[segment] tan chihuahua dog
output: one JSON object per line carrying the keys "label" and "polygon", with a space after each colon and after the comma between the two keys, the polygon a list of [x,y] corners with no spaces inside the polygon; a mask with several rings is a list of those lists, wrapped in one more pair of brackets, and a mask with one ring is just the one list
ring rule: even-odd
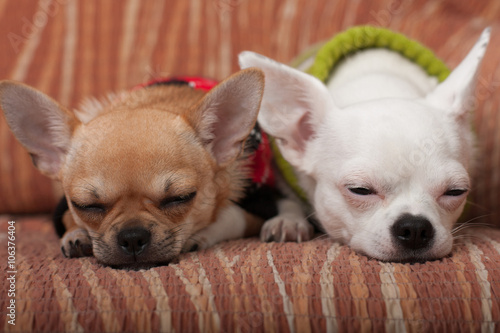
{"label": "tan chihuahua dog", "polygon": [[261,221],[235,204],[242,196],[249,176],[243,146],[255,124],[264,88],[264,76],[259,69],[247,69],[234,74],[207,93],[186,85],[154,85],[115,96],[106,103],[99,103],[90,111],[72,113],[41,92],[20,83],[6,81],[0,82],[0,105],[14,134],[31,155],[35,166],[43,173],[61,182],[69,210],[64,217],[66,232],[61,240],[63,253],[70,258],[93,254],[103,264],[120,267],[139,267],[171,262],[183,250],[208,247],[220,241],[240,237],[250,233],[258,233]]}

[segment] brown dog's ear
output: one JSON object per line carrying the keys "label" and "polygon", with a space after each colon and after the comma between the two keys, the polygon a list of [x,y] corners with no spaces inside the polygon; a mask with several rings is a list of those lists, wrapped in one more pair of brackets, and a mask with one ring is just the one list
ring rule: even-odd
{"label": "brown dog's ear", "polygon": [[242,152],[244,143],[255,125],[264,89],[264,73],[256,68],[250,68],[236,73],[219,84],[208,93],[204,97],[194,108],[190,114],[190,120],[205,144],[210,148],[219,165],[223,165],[234,161]]}
{"label": "brown dog's ear", "polygon": [[0,86],[0,105],[4,112],[7,123],[18,140],[29,152],[36,167],[43,173],[52,177],[56,177],[62,164],[64,157],[68,150],[70,145],[71,133],[78,122],[73,114],[60,106],[48,96],[34,89],[23,84],[11,81],[1,81]]}

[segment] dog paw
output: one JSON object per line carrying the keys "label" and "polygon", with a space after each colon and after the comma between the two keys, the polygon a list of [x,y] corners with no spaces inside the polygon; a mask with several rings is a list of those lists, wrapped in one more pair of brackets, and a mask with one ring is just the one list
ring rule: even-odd
{"label": "dog paw", "polygon": [[93,252],[92,249],[92,243],[90,238],[86,230],[77,228],[66,232],[61,240],[61,250],[64,256],[68,258],[74,258],[88,256],[92,256]]}
{"label": "dog paw", "polygon": [[307,220],[279,215],[265,222],[261,230],[260,237],[262,241],[267,242],[275,241],[276,242],[281,242],[294,241],[299,243],[301,242],[310,240],[314,231],[313,227]]}
{"label": "dog paw", "polygon": [[199,235],[194,235],[194,236],[188,239],[185,243],[182,249],[182,253],[198,251],[199,250],[203,250],[208,248],[213,245],[206,239],[208,238],[197,236]]}

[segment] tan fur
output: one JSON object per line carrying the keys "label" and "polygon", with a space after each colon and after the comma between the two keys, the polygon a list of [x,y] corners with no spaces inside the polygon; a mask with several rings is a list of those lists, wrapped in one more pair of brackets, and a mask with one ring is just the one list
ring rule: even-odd
{"label": "tan fur", "polygon": [[[177,256],[188,239],[199,231],[215,222],[221,210],[237,201],[242,195],[248,173],[241,151],[225,163],[218,163],[212,151],[212,138],[206,133],[211,133],[214,120],[206,115],[206,106],[217,107],[225,100],[214,102],[210,100],[220,98],[217,94],[229,92],[221,89],[210,95],[186,86],[153,86],[115,95],[115,99],[106,103],[94,103],[94,109],[74,114],[57,105],[67,118],[65,122],[71,133],[70,144],[62,148],[60,168],[51,176],[61,181],[71,213],[64,221],[69,232],[79,228],[88,232],[92,241],[93,253],[101,263],[112,265],[146,264],[168,262]],[[122,229],[135,227],[146,228],[151,234],[151,244],[145,254],[132,259],[122,253],[116,243],[117,235]],[[244,84],[258,92],[248,97],[258,107],[249,121],[250,126],[242,132],[241,136],[247,137],[255,123],[263,87],[263,74],[254,69],[239,73],[221,84],[228,84],[227,89],[241,89],[239,85]],[[14,97],[10,90],[23,95],[16,83],[5,83],[0,86],[0,102],[8,120],[12,117],[18,97]],[[194,198],[186,203],[170,205],[167,209],[160,206],[165,198],[185,196],[195,192]],[[29,142],[24,144],[28,150],[36,156],[41,155]],[[14,128],[12,119],[11,126],[18,137],[24,135],[22,129]],[[260,225],[261,221],[251,216],[247,222]],[[102,207],[103,209],[88,209],[88,207]],[[4,87],[9,87],[7,94]]]}

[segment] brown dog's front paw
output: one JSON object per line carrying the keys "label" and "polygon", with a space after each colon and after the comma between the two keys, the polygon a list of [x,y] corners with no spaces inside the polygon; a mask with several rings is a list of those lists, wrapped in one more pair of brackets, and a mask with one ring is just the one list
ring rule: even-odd
{"label": "brown dog's front paw", "polygon": [[193,252],[196,251],[206,248],[207,247],[203,245],[204,243],[204,241],[199,239],[188,239],[184,245],[181,251],[181,253]]}
{"label": "brown dog's front paw", "polygon": [[66,232],[61,240],[61,250],[64,256],[68,258],[74,258],[88,256],[92,256],[93,252],[92,249],[92,243],[90,238],[86,230],[77,228]]}
{"label": "brown dog's front paw", "polygon": [[209,238],[205,237],[205,235],[198,233],[187,240],[182,249],[181,253],[192,252],[206,249],[208,248],[215,244],[215,242],[211,242],[210,243]]}

